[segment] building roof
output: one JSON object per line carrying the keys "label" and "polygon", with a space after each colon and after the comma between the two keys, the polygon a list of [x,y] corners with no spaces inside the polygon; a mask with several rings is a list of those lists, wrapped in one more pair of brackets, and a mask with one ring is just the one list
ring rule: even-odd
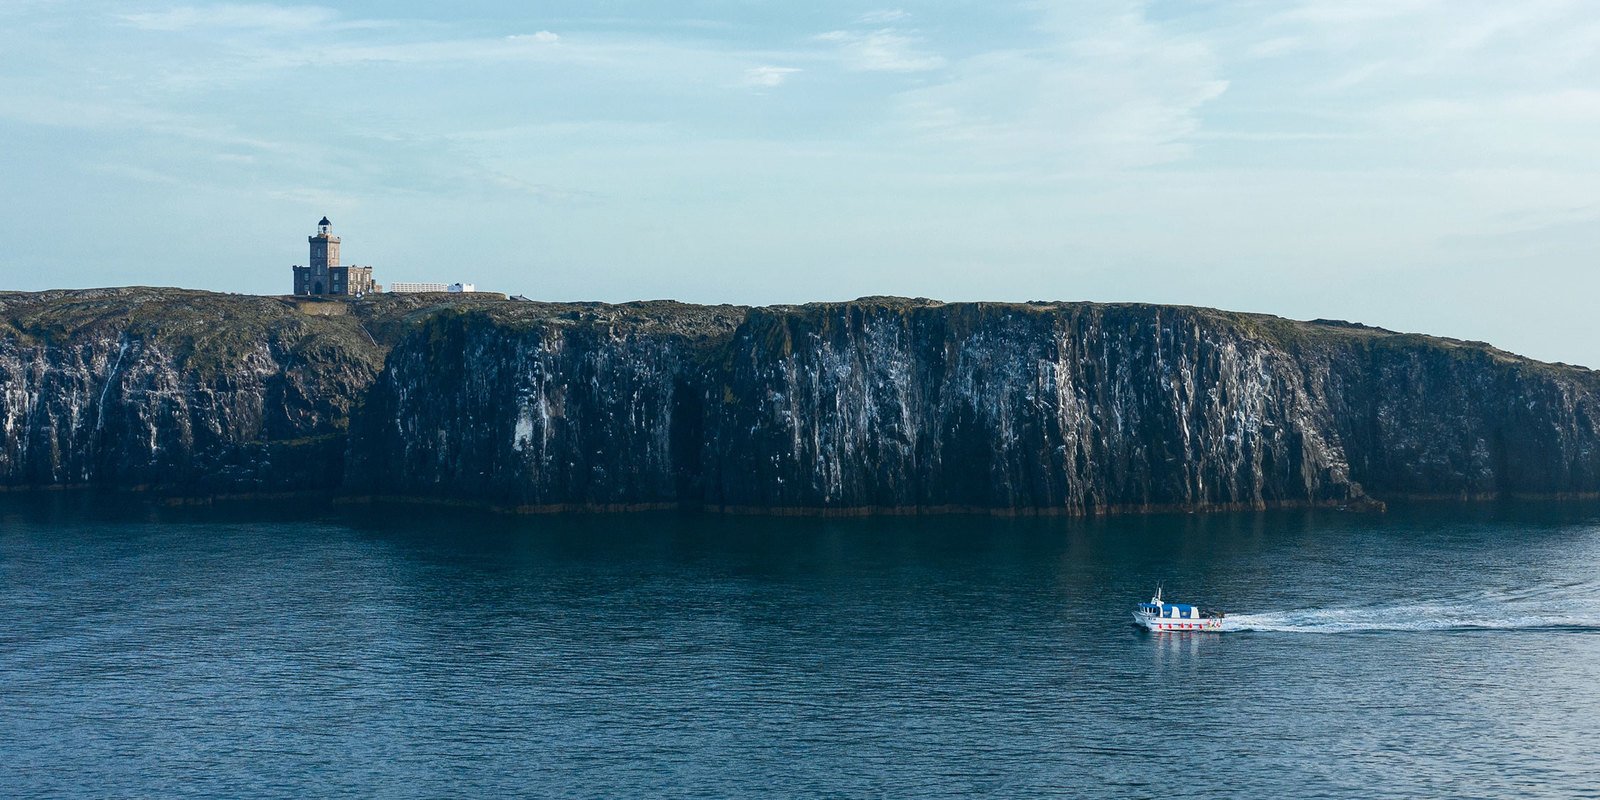
{"label": "building roof", "polygon": [[331,225],[329,219],[325,216],[323,216],[317,225],[322,226],[326,226]]}

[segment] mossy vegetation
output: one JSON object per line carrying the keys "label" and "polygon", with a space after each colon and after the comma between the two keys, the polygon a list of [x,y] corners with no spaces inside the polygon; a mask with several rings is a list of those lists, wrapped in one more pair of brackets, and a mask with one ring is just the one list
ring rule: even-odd
{"label": "mossy vegetation", "polygon": [[[1294,352],[1331,349],[1428,351],[1452,360],[1485,359],[1494,365],[1554,375],[1582,376],[1593,372],[1581,366],[1536,361],[1478,342],[1400,332],[1339,320],[1296,321],[1273,316],[1196,307],[1030,301],[1025,303],[941,303],[930,299],[872,296],[852,301],[752,308],[728,305],[706,306],[664,300],[615,304],[510,301],[498,294],[380,294],[359,298],[292,298],[226,294],[160,287],[119,288],[0,293],[0,340],[23,346],[77,346],[96,336],[136,338],[169,354],[188,373],[201,380],[249,363],[266,351],[304,365],[340,363],[377,371],[393,345],[424,322],[439,315],[472,315],[483,323],[507,329],[610,326],[620,333],[636,332],[679,337],[712,355],[752,313],[770,352],[789,353],[801,331],[832,337],[852,317],[914,316],[936,308],[954,329],[978,325],[993,314],[1031,317],[1092,314],[1104,318],[1123,316],[1148,319],[1151,314],[1180,315],[1217,332],[1232,332]],[[760,322],[769,315],[776,326]]]}
{"label": "mossy vegetation", "polygon": [[420,321],[443,311],[464,308],[487,308],[511,303],[498,295],[467,295],[441,303],[437,296],[417,295],[374,296],[366,298],[292,298],[227,294],[170,288],[124,287],[104,289],[0,293],[0,341],[11,341],[20,346],[70,347],[104,336],[139,342],[167,353],[185,373],[202,380],[246,364],[265,351],[302,365],[353,364],[372,370],[380,368],[391,346]]}

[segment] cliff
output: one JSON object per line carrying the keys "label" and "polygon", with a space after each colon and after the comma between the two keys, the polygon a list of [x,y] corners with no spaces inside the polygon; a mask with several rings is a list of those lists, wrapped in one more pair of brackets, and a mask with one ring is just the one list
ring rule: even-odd
{"label": "cliff", "polygon": [[130,288],[0,294],[0,488],[112,487],[197,495],[322,490],[341,482],[349,418],[384,362],[388,347],[373,335],[393,337],[419,302],[402,300],[381,304],[292,302],[281,299],[134,286]]}
{"label": "cliff", "polygon": [[498,504],[550,508],[587,507],[627,508],[699,503],[696,482],[703,430],[701,397],[709,390],[706,365],[715,361],[746,313],[745,309],[660,302],[623,305],[508,303],[494,309],[436,314],[399,342],[352,427],[349,488],[363,494],[485,500]]}
{"label": "cliff", "polygon": [[1043,513],[1373,504],[1371,499],[1409,496],[1592,495],[1600,489],[1600,372],[1524,359],[1484,345],[1326,321],[1304,322],[1194,308],[1124,304],[948,304],[891,298],[756,309],[661,302],[612,305],[398,297],[316,302],[150,289],[0,295],[0,486],[88,485],[196,494],[314,490],[380,497],[430,498],[529,509],[679,507],[807,513],[973,510]]}

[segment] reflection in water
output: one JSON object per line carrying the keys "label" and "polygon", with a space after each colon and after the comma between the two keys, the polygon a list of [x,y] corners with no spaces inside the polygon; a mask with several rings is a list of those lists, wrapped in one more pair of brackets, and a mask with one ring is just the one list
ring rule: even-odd
{"label": "reflection in water", "polygon": [[1158,665],[1180,664],[1186,666],[1191,665],[1208,639],[1214,639],[1217,634],[1208,632],[1143,631],[1143,635],[1152,641]]}
{"label": "reflection in water", "polygon": [[[1055,520],[964,518],[817,520],[663,514],[513,518],[411,509],[169,509],[64,495],[0,499],[0,795],[580,795],[1195,795],[1511,795],[1533,784],[1560,795],[1586,792],[1600,725],[1599,613],[1600,533],[1594,506],[1402,508],[1381,516],[1305,513]],[[1128,616],[1155,585],[1228,611],[1233,633],[1143,633]],[[1172,743],[1165,767],[1144,759],[1153,741]]]}

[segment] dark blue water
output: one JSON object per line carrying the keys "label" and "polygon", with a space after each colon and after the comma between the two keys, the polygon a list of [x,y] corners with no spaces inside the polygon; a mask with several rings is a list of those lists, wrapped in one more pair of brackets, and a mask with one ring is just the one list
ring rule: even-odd
{"label": "dark blue water", "polygon": [[[509,518],[405,510],[155,509],[62,497],[0,501],[0,795],[11,797],[339,796],[383,797],[1080,796],[1413,797],[1600,796],[1600,509],[1590,506],[1417,507],[1378,516],[1310,513],[1071,520],[1006,520],[970,517],[833,521],[665,515]],[[1148,635],[1129,625],[1129,610],[1162,581],[1169,598],[1222,606],[1241,630],[1218,634]]]}

